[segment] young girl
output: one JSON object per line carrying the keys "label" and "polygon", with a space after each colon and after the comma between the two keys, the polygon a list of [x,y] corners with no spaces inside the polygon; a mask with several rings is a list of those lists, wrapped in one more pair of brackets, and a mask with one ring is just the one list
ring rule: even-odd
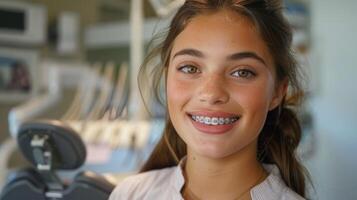
{"label": "young girl", "polygon": [[110,200],[128,199],[147,200],[193,200],[197,199],[210,200],[296,200],[305,198],[305,178],[303,168],[295,156],[295,151],[300,141],[301,129],[292,106],[288,104],[290,97],[301,93],[297,75],[297,68],[290,48],[292,36],[290,28],[283,18],[280,0],[187,0],[172,20],[169,31],[163,42],[154,50],[143,66],[142,71],[148,71],[149,63],[158,51],[162,62],[154,68],[154,88],[159,90],[162,76],[164,80],[166,94],[165,98],[168,114],[164,134],[140,174],[128,178],[120,183],[112,193]]}

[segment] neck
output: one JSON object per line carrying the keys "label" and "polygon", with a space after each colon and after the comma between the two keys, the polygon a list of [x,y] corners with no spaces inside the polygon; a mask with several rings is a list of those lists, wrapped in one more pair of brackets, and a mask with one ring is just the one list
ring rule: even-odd
{"label": "neck", "polygon": [[184,190],[186,194],[188,190],[191,195],[186,195],[192,199],[196,199],[191,196],[195,196],[199,199],[228,199],[230,200],[235,199],[239,196],[243,197],[239,199],[250,199],[250,189],[263,180],[266,174],[261,164],[257,161],[256,156],[255,148],[250,148],[248,147],[240,151],[233,155],[227,157],[216,159],[198,155],[188,149],[187,158],[185,169],[185,174],[186,182]]}

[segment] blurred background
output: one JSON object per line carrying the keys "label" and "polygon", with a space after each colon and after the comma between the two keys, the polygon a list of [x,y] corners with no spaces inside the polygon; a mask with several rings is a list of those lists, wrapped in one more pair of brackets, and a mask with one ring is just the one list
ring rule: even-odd
{"label": "blurred background", "polygon": [[[136,75],[146,53],[150,39],[157,33],[165,29],[178,6],[182,4],[182,0],[0,0],[0,172],[0,191],[10,176],[18,170],[29,165],[18,150],[15,139],[20,125],[29,120],[46,118],[61,120],[77,131],[85,143],[88,151],[86,163],[79,170],[92,170],[104,175],[111,176],[117,181],[128,174],[135,173],[147,157],[160,136],[164,123],[165,110],[154,101],[148,104],[153,113],[150,117],[144,111],[136,81]],[[355,153],[357,149],[357,69],[356,65],[357,51],[357,0],[285,0],[285,14],[294,29],[294,48],[307,78],[304,82],[307,98],[301,109],[300,119],[303,124],[304,134],[298,152],[311,175],[314,188],[310,192],[311,199],[332,200],[338,199],[349,200],[357,199],[357,157]]]}

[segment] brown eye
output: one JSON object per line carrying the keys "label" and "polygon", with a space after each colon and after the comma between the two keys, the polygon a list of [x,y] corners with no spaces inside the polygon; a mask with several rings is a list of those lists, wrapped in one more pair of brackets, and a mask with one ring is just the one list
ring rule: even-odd
{"label": "brown eye", "polygon": [[250,78],[255,76],[256,74],[253,72],[249,70],[245,69],[239,69],[241,70],[237,70],[232,73],[233,76],[240,78]]}
{"label": "brown eye", "polygon": [[193,74],[198,72],[198,68],[192,65],[186,65],[181,67],[180,66],[179,71],[181,71],[188,74]]}

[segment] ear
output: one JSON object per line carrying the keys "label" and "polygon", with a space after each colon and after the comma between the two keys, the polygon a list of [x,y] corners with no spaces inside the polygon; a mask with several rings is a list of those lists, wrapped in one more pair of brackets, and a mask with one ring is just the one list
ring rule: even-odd
{"label": "ear", "polygon": [[289,83],[287,78],[285,79],[279,83],[279,84],[275,89],[274,95],[269,106],[269,111],[273,110],[274,109],[281,103],[287,92],[288,87],[288,83]]}

